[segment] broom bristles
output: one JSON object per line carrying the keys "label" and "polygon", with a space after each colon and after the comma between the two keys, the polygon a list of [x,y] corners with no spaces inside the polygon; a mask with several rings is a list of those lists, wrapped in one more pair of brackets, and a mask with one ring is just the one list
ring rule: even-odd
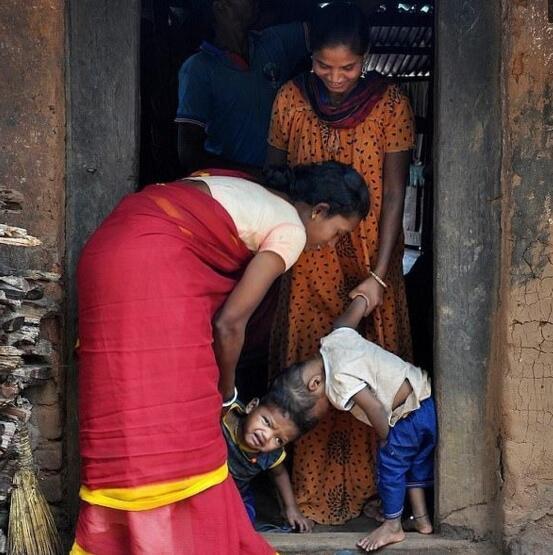
{"label": "broom bristles", "polygon": [[14,477],[14,487],[11,500],[8,534],[8,554],[13,555],[59,555],[62,551],[56,526],[50,509],[44,497],[38,488],[37,478],[32,470],[22,469],[17,471]]}
{"label": "broom bristles", "polygon": [[22,467],[16,471],[14,477],[10,508],[8,531],[8,555],[61,555],[61,543],[52,513],[48,504],[39,488],[38,480],[33,469],[29,467],[32,456],[26,428],[21,435],[21,456]]}

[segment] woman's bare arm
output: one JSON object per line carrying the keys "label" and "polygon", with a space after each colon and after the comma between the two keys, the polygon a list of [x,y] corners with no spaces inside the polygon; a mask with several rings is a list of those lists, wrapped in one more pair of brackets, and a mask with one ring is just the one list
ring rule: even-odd
{"label": "woman's bare arm", "polygon": [[385,280],[393,250],[397,242],[402,227],[404,207],[406,181],[409,169],[410,157],[410,150],[401,152],[389,153],[385,154],[383,173],[383,201],[379,229],[379,251],[377,263],[373,271]]}
{"label": "woman's bare arm", "polygon": [[219,388],[224,400],[232,397],[235,384],[235,369],[243,346],[247,322],[277,277],[285,271],[285,262],[277,253],[265,251],[255,255],[248,265],[243,275],[216,316],[213,323],[214,351],[220,371],[220,377]]}
{"label": "woman's bare arm", "polygon": [[[378,257],[375,267],[370,269],[385,282],[391,257],[402,228],[406,181],[409,168],[410,151],[403,151],[394,153],[387,153],[384,160],[383,179],[383,200],[379,226],[379,240]],[[369,277],[350,293],[350,299],[359,294],[363,294],[370,300],[366,315],[376,307],[382,304],[383,300],[384,288],[375,278]]]}

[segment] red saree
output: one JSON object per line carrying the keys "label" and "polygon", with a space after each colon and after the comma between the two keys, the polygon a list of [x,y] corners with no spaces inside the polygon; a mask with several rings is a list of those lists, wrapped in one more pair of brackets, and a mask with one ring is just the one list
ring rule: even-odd
{"label": "red saree", "polygon": [[[79,518],[75,553],[122,555],[156,553],[171,555],[216,552],[230,555],[275,553],[252,529],[232,479],[225,476],[226,447],[220,428],[221,398],[217,388],[219,373],[212,348],[211,319],[233,288],[252,255],[238,237],[233,221],[224,209],[208,195],[177,182],[165,185],[153,185],[124,199],[89,240],[82,253],[77,272],[79,304],[79,409],[83,504]],[[170,500],[145,503],[132,492],[143,492],[145,486],[171,491]],[[194,483],[187,493],[176,491],[174,486],[189,478]],[[96,500],[107,499],[115,487],[121,505]],[[206,486],[201,477],[217,474]]]}

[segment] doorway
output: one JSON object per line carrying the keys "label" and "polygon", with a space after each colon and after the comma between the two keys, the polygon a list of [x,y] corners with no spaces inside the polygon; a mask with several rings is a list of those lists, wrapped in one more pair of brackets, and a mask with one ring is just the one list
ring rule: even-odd
{"label": "doorway", "polygon": [[[433,43],[434,7],[432,1],[404,3],[389,1],[378,3],[371,18],[371,46],[367,64],[368,71],[375,71],[399,82],[409,97],[416,116],[416,147],[413,152],[407,187],[404,231],[406,242],[405,270],[415,347],[415,363],[431,372],[432,366],[432,195],[432,137]],[[140,186],[153,182],[175,179],[187,173],[187,168],[180,167],[175,146],[177,142],[175,119],[177,108],[179,69],[188,57],[198,51],[202,39],[208,39],[210,13],[205,3],[176,0],[159,1],[144,0],[142,4],[141,25],[141,127]],[[268,26],[309,19],[318,2],[306,1],[289,3],[262,1],[255,29],[262,29]],[[265,392],[267,380],[259,369],[267,365],[267,355],[244,360],[239,364],[237,382],[244,402]],[[258,505],[268,509],[257,513],[260,521],[274,525],[279,521],[277,504],[270,495],[265,495],[268,482],[262,479],[257,489]],[[268,350],[264,342],[254,339],[255,345]],[[366,518],[357,525],[367,529]],[[307,58],[301,71],[309,67]]]}
{"label": "doorway", "polygon": [[[426,131],[434,152],[431,179],[433,192],[422,196],[422,210],[413,222],[422,221],[420,241],[425,244],[424,231],[433,228],[433,267],[431,274],[434,314],[433,362],[435,367],[434,387],[439,407],[440,444],[437,455],[436,521],[441,530],[453,529],[476,538],[493,532],[493,500],[496,489],[494,428],[488,409],[488,371],[491,340],[490,319],[494,312],[499,247],[499,208],[497,204],[500,164],[500,91],[499,87],[500,7],[488,3],[441,1],[430,17],[436,21],[435,87],[429,87],[429,111],[435,115],[433,127]],[[135,189],[143,176],[157,172],[140,154],[140,86],[139,42],[142,5],[136,0],[121,5],[111,3],[99,4],[70,1],[68,11],[68,86],[67,225],[66,283],[72,284],[76,259],[83,242],[122,195]],[[76,406],[76,372],[69,372],[67,387],[68,398],[66,434],[69,499],[73,500],[74,516],[77,510],[78,464]],[[75,338],[75,291],[68,285],[66,346],[72,346]],[[202,4],[181,2],[176,8]],[[407,8],[423,3],[396,3]],[[402,44],[382,46],[402,49]],[[150,2],[158,6],[169,2]]]}

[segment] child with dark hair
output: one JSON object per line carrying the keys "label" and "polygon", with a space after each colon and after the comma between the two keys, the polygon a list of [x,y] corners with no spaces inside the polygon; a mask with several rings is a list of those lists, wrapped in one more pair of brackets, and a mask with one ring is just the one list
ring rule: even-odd
{"label": "child with dark hair", "polygon": [[[262,399],[254,398],[245,406],[237,401],[232,404],[223,418],[222,428],[228,449],[228,463],[230,472],[239,490],[251,520],[255,522],[255,505],[250,486],[251,480],[261,472],[268,470],[280,495],[283,505],[283,512],[287,522],[291,527],[301,532],[310,532],[312,528],[312,521],[306,519],[298,509],[288,473],[283,462],[286,456],[285,446],[313,427],[317,420],[310,416],[315,402],[310,394],[297,395],[297,391],[306,391],[300,375],[294,386],[293,381],[277,377],[269,392]],[[295,393],[290,385],[296,389]]]}
{"label": "child with dark hair", "polygon": [[311,418],[319,419],[328,408],[328,401],[338,410],[349,411],[359,420],[375,429],[380,441],[377,463],[377,484],[382,503],[384,522],[379,528],[359,541],[358,546],[366,551],[374,551],[386,545],[402,541],[405,536],[401,519],[406,490],[414,513],[409,522],[409,529],[428,535],[433,531],[427,508],[424,489],[433,485],[433,457],[436,440],[436,412],[427,373],[362,337],[355,329],[366,312],[369,302],[362,294],[354,298],[347,310],[336,320],[333,331],[321,340],[320,352],[314,357],[285,371],[292,376],[300,376],[306,391],[313,396]]}

